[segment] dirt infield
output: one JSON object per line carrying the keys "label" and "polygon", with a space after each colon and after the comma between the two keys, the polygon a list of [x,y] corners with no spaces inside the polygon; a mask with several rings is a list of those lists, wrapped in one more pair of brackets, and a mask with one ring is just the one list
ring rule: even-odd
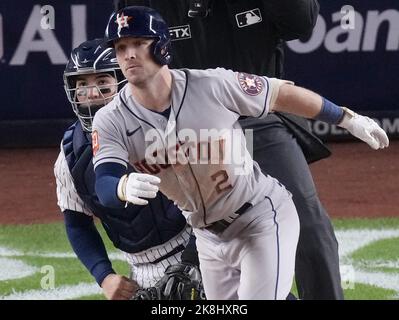
{"label": "dirt infield", "polygon": [[[321,200],[332,217],[368,217],[399,216],[399,193],[397,188],[399,181],[399,141],[393,141],[388,149],[376,152],[363,143],[335,143],[329,145],[333,153],[331,157],[314,164],[311,167]],[[33,223],[59,221],[62,217],[56,204],[55,182],[53,176],[53,165],[59,152],[57,148],[49,149],[0,149],[1,184],[0,205],[0,224]]]}

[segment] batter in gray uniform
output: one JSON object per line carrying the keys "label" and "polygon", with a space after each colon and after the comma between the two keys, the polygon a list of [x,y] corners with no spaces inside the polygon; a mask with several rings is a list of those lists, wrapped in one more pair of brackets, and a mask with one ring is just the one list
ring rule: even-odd
{"label": "batter in gray uniform", "polygon": [[[237,121],[239,116],[266,117],[268,112],[282,111],[339,124],[375,149],[388,147],[388,139],[384,131],[372,120],[340,107],[308,90],[294,86],[291,82],[221,69],[197,70],[170,70],[167,65],[170,60],[170,40],[166,24],[156,11],[145,7],[127,7],[113,14],[107,26],[106,38],[115,48],[119,65],[128,82],[113,101],[96,113],[93,125],[93,147],[97,195],[104,205],[113,206],[125,203],[144,204],[160,190],[177,204],[195,231],[205,291],[208,299],[285,299],[291,288],[294,274],[295,254],[299,231],[298,217],[289,192],[276,179],[264,175],[249,154],[243,133]],[[128,162],[138,171],[129,175],[123,174]],[[294,111],[288,106],[296,106]]]}

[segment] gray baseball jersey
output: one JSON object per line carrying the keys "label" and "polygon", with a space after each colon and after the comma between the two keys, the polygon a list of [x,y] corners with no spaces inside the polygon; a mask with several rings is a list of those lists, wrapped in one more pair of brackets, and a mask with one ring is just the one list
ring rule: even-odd
{"label": "gray baseball jersey", "polygon": [[247,202],[254,205],[263,200],[265,195],[272,195],[278,199],[281,188],[277,188],[278,182],[269,176],[264,176],[247,151],[244,135],[237,121],[240,116],[265,117],[277,98],[280,85],[286,82],[278,79],[263,77],[218,68],[206,70],[171,70],[173,81],[171,109],[169,119],[140,105],[131,94],[131,87],[127,84],[113,101],[96,113],[93,125],[94,147],[94,168],[103,163],[114,162],[125,165],[129,162],[139,172],[153,174],[161,178],[160,190],[169,198],[173,200],[185,214],[192,226],[200,228],[222,219],[233,219],[235,211]]}

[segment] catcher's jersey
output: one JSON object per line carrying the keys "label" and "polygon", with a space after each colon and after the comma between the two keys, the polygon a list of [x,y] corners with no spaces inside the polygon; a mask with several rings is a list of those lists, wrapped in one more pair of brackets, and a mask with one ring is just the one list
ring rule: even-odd
{"label": "catcher's jersey", "polygon": [[274,178],[264,176],[247,151],[246,140],[237,120],[240,116],[265,117],[278,96],[279,86],[285,81],[257,76],[218,68],[205,70],[171,70],[173,79],[171,108],[169,118],[148,109],[137,103],[131,93],[131,86],[126,85],[114,100],[96,113],[93,124],[93,135],[94,167],[107,162],[114,162],[125,165],[129,162],[139,172],[156,175],[161,178],[160,190],[170,199],[174,200],[194,227],[203,227],[221,219],[234,218],[234,212],[247,202],[254,205],[275,191],[277,182]]}
{"label": "catcher's jersey", "polygon": [[62,212],[66,210],[70,210],[78,212],[84,213],[89,216],[93,216],[92,212],[80,197],[77,191],[72,177],[70,173],[69,169],[62,146],[61,145],[61,150],[55,163],[54,168],[54,174],[56,179],[56,183],[57,203],[60,208]]}

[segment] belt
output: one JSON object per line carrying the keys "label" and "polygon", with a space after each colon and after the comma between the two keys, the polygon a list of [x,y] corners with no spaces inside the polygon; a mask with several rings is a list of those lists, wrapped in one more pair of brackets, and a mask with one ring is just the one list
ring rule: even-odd
{"label": "belt", "polygon": [[233,216],[230,216],[226,219],[219,220],[205,227],[206,230],[208,230],[213,233],[217,234],[221,233],[229,227],[235,220],[238,217],[245,213],[248,209],[252,207],[251,203],[246,202],[236,211],[235,212]]}

